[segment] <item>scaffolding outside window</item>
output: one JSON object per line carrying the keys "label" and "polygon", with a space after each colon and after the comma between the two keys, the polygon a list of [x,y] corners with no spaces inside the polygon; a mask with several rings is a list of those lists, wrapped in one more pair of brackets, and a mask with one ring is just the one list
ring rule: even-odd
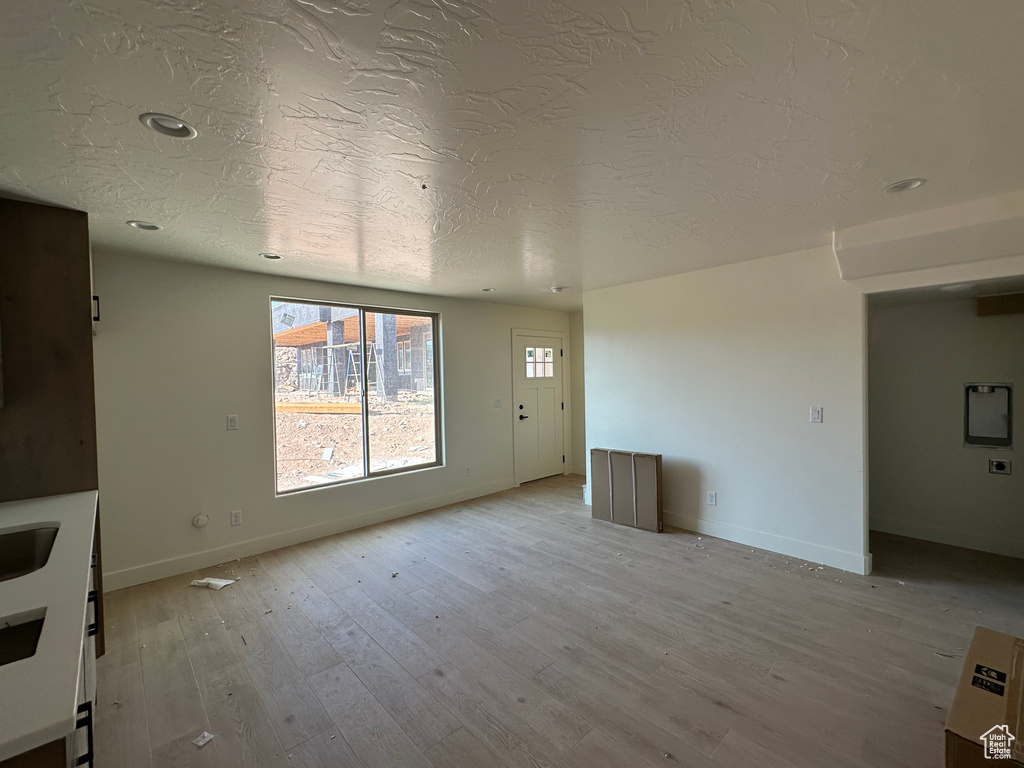
{"label": "scaffolding outside window", "polygon": [[435,397],[435,343],[440,318],[435,314],[271,298],[274,367],[276,492],[281,493],[441,464],[440,416]]}

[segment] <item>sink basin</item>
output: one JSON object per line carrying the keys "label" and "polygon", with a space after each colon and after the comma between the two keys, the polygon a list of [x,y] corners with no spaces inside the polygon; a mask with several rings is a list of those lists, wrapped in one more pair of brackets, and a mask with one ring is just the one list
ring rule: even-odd
{"label": "sink basin", "polygon": [[46,609],[42,608],[18,615],[0,618],[0,667],[35,655],[45,618]]}
{"label": "sink basin", "polygon": [[57,526],[47,526],[3,533],[0,533],[0,581],[16,578],[33,572],[45,566],[50,555],[58,530]]}

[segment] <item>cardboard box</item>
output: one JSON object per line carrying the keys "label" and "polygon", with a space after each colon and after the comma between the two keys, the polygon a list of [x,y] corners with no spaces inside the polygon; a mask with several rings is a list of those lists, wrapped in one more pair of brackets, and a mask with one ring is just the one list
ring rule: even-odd
{"label": "cardboard box", "polygon": [[978,627],[967,653],[964,666],[947,722],[945,735],[947,768],[991,768],[995,766],[1024,766],[1024,640],[982,627]]}

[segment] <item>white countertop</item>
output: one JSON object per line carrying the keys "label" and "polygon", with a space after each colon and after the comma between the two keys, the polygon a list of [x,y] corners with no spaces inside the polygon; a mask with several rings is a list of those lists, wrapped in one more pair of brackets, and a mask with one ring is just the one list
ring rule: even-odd
{"label": "white countertop", "polygon": [[98,492],[84,492],[0,504],[0,535],[8,528],[22,529],[39,525],[60,526],[47,563],[43,568],[24,576],[0,582],[0,619],[46,607],[46,614],[35,655],[0,667],[0,761],[69,735],[75,727],[81,651],[85,624],[94,527]]}

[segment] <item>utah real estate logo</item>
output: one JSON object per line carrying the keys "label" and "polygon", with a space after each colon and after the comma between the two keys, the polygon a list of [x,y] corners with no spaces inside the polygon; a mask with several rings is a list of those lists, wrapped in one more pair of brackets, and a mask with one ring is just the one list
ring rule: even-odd
{"label": "utah real estate logo", "polygon": [[984,755],[986,759],[1011,759],[1011,744],[1015,739],[1014,735],[1010,732],[1007,725],[998,725],[993,727],[979,737],[985,744]]}

